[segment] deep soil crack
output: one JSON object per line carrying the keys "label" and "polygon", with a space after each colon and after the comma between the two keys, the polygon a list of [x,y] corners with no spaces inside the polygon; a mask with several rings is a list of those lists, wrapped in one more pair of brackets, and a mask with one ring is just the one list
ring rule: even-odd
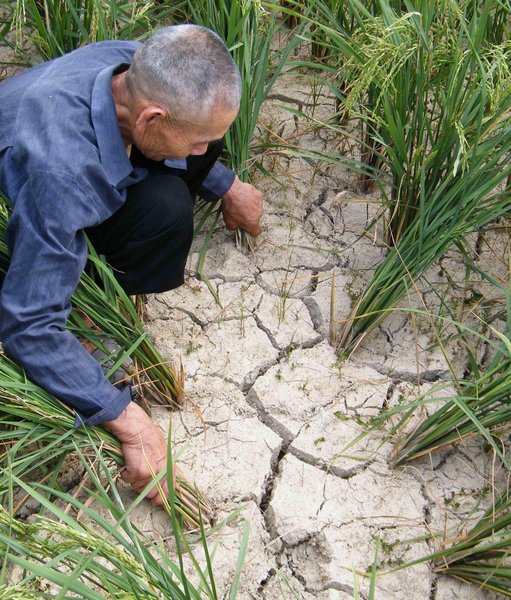
{"label": "deep soil crack", "polygon": [[302,462],[321,470],[330,475],[344,479],[348,479],[364,471],[374,463],[376,459],[372,459],[354,467],[347,469],[343,469],[325,461],[309,453],[299,449],[291,445],[289,448],[289,453]]}
{"label": "deep soil crack", "polygon": [[428,600],[436,600],[438,588],[438,577],[435,575],[433,575],[429,592],[428,596]]}
{"label": "deep soil crack", "polygon": [[274,568],[270,568],[265,578],[261,580],[261,581],[256,592],[258,598],[259,597],[263,597],[262,594],[264,594],[265,589],[271,581],[275,576],[276,575],[276,571]]}

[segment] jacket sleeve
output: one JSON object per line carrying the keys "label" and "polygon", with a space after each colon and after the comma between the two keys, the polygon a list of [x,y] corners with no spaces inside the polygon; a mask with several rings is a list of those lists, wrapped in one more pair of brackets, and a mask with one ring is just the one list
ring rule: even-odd
{"label": "jacket sleeve", "polygon": [[71,308],[70,298],[76,287],[86,262],[87,255],[85,235],[81,229],[98,223],[98,213],[92,201],[84,197],[71,179],[39,171],[34,172],[19,194],[7,228],[6,239],[11,257],[10,264],[0,295],[0,337],[6,352],[24,368],[32,379],[76,411],[78,424],[92,425],[116,418],[131,400],[130,388],[117,389],[105,378],[101,367],[65,327]]}
{"label": "jacket sleeve", "polygon": [[200,195],[207,200],[216,200],[222,197],[231,187],[235,178],[235,173],[217,160],[211,169],[203,182],[200,189]]}

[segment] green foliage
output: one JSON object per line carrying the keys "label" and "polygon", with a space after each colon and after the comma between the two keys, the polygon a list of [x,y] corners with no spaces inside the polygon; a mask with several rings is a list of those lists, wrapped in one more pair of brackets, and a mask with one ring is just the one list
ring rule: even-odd
{"label": "green foliage", "polygon": [[509,488],[500,493],[495,493],[495,500],[481,518],[467,531],[461,532],[454,542],[433,553],[412,562],[404,564],[398,568],[403,569],[419,563],[432,562],[435,572],[451,576],[471,584],[493,590],[507,596],[511,596],[511,571],[508,560],[511,552],[511,497]]}
{"label": "green foliage", "polygon": [[[57,57],[90,42],[114,39],[141,39],[149,35],[154,27],[178,14],[183,3],[178,1],[167,3],[161,3],[155,0],[148,2],[137,0],[122,2],[110,0],[16,0],[14,11],[11,17],[11,28],[16,32],[16,45],[0,35],[0,39],[19,52],[26,36],[31,43],[39,59],[46,60]],[[31,62],[30,57],[26,55],[27,61]]]}
{"label": "green foliage", "polygon": [[[103,427],[74,427],[75,416],[69,408],[30,380],[22,369],[0,351],[0,418],[1,428],[0,439],[6,447],[12,444],[24,453],[16,456],[19,463],[14,464],[16,475],[21,478],[25,478],[45,468],[51,468],[53,461],[62,461],[72,452],[75,445],[85,448],[92,443],[100,443],[105,454],[121,468],[123,464],[120,442]],[[202,505],[202,511],[206,516],[210,510],[202,495],[182,476],[178,476],[179,496],[176,505],[180,516],[196,526],[198,522],[198,500]],[[10,474],[4,473],[0,478],[0,495],[10,488]],[[3,454],[0,459],[5,461],[10,456]]]}
{"label": "green foliage", "polygon": [[380,180],[380,189],[388,211],[388,256],[377,270],[340,334],[338,341],[341,350],[352,351],[368,331],[381,321],[387,309],[395,306],[422,274],[456,241],[511,210],[511,196],[503,186],[510,173],[511,132],[509,118],[511,103],[511,47],[506,43],[496,45],[487,42],[487,34],[493,26],[490,0],[481,3],[480,11],[469,14],[460,3],[451,0],[405,3],[406,9],[395,11],[388,1],[381,0],[379,16],[370,15],[358,0],[351,0],[351,4],[363,18],[351,37],[340,34],[335,38],[342,61],[343,79],[349,83],[349,90],[343,101],[344,110],[364,123],[371,139],[370,152],[390,175],[390,181]]}
{"label": "green foliage", "polygon": [[511,385],[511,355],[504,344],[482,374],[477,370],[472,379],[458,381],[458,394],[435,398],[431,391],[414,402],[396,426],[396,430],[404,427],[412,415],[416,413],[419,407],[436,401],[441,405],[395,445],[393,460],[394,465],[402,464],[477,435],[482,435],[504,463],[509,462],[503,453],[501,444],[493,437],[502,429],[508,429],[511,422],[511,407],[510,403]]}
{"label": "green foliage", "polygon": [[[174,537],[173,547],[144,533],[136,526],[131,517],[149,489],[145,490],[127,507],[118,493],[104,449],[93,431],[91,436],[55,431],[48,437],[48,426],[42,417],[38,423],[18,417],[10,426],[10,449],[6,430],[2,428],[4,448],[0,462],[0,478],[4,484],[0,509],[0,556],[3,568],[0,578],[0,598],[10,599],[69,597],[78,597],[88,600],[142,598],[146,599],[169,598],[180,600],[217,599],[217,595],[205,533],[201,524],[202,559],[209,566],[205,569],[199,565],[199,558],[181,528],[175,512],[181,510],[175,494],[170,496],[167,508]],[[71,454],[82,472],[83,481],[79,493],[71,494],[60,487],[60,479],[66,459]],[[13,488],[18,489],[40,507],[30,523],[15,518]],[[34,460],[52,469],[42,482],[27,482],[27,475],[35,476]],[[7,585],[9,571],[14,565],[23,569],[15,586]],[[246,533],[237,567],[239,571],[246,551]],[[230,598],[235,598],[238,582],[234,580]],[[3,425],[10,424],[5,411],[0,416]],[[172,466],[167,479],[172,482]],[[184,567],[186,562],[189,567],[186,575]]]}

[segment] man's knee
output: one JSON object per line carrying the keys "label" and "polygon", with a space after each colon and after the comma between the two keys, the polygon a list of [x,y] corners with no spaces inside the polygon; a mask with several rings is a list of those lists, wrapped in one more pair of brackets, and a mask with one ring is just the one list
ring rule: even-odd
{"label": "man's knee", "polygon": [[154,176],[148,179],[142,189],[137,190],[136,194],[142,194],[141,202],[143,206],[137,228],[139,238],[148,238],[159,235],[168,230],[175,230],[180,232],[193,231],[193,215],[194,201],[186,184],[178,177],[164,175],[166,176]]}

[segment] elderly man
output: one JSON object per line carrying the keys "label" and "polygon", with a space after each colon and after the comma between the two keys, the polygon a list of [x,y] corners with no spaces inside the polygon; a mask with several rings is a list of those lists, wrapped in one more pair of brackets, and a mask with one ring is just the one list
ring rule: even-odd
{"label": "elderly man", "polygon": [[[130,294],[160,292],[181,286],[193,232],[193,200],[197,193],[210,200],[222,198],[222,213],[228,228],[240,227],[254,235],[260,234],[261,193],[217,162],[225,133],[235,119],[240,103],[240,76],[223,42],[210,30],[190,24],[160,29],[144,43],[116,41],[93,44],[49,62],[34,67],[0,85],[0,190],[10,199],[13,209],[7,232],[11,261],[0,295],[0,337],[7,353],[24,366],[33,379],[77,411],[77,425],[105,424],[121,441],[126,465],[122,477],[139,492],[151,481],[151,470],[158,473],[166,464],[166,443],[162,432],[131,398],[131,388],[117,389],[107,381],[100,366],[66,329],[71,297],[87,259],[85,231],[99,253],[106,255],[122,287]],[[156,504],[163,502],[155,487],[147,496]]]}

